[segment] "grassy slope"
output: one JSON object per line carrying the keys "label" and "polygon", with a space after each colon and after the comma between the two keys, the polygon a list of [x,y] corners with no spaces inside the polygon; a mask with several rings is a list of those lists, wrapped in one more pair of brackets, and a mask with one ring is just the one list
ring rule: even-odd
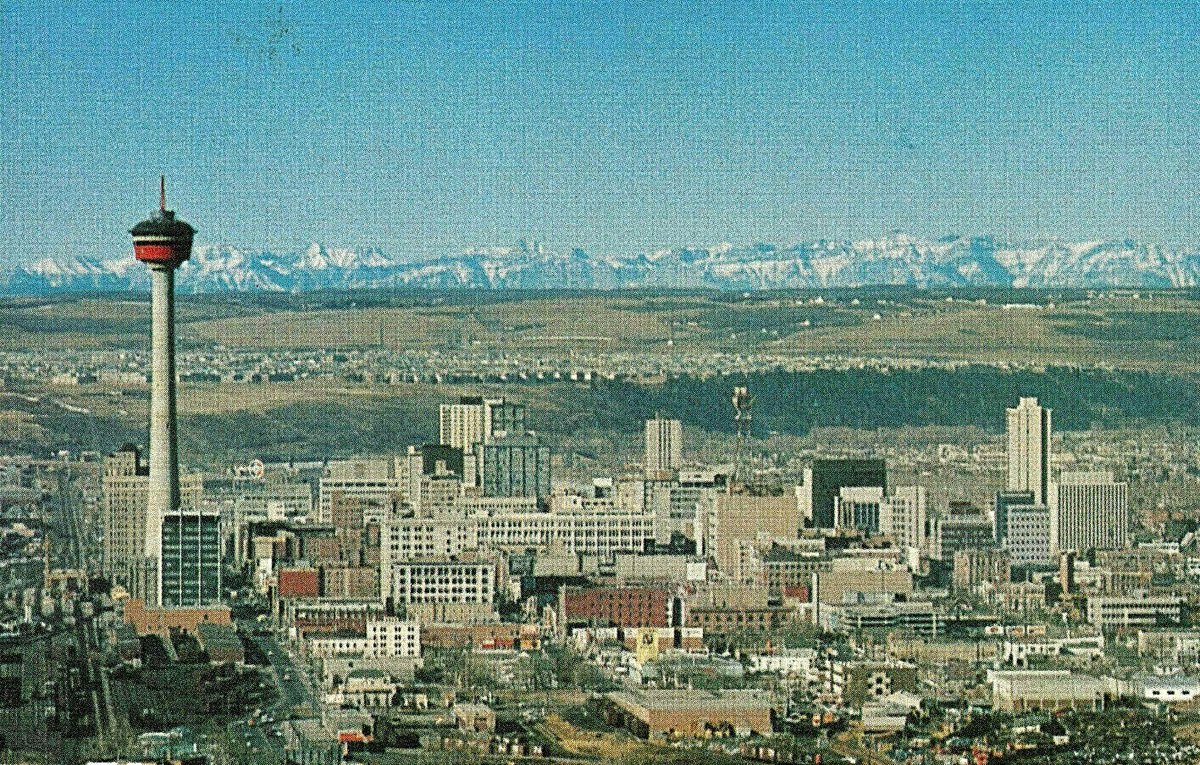
{"label": "grassy slope", "polygon": [[[807,294],[754,295],[749,299],[714,293],[678,295],[550,294],[519,299],[480,294],[475,302],[460,294],[453,301],[434,294],[401,299],[389,293],[330,293],[319,296],[180,296],[180,343],[261,349],[372,346],[380,341],[397,350],[444,347],[465,331],[479,350],[566,352],[572,348],[605,352],[666,350],[666,339],[674,334],[676,352],[713,352],[897,356],[986,363],[1097,365],[1182,373],[1196,373],[1200,346],[1200,304],[1184,293],[1146,293],[1139,301],[1128,297],[1066,300],[1044,310],[1005,310],[1001,304],[947,303],[941,293],[862,291],[859,305],[811,305]],[[125,347],[138,349],[147,345],[147,306],[143,299],[80,299],[0,301],[0,349]]]}
{"label": "grassy slope", "polygon": [[[1053,405],[1061,428],[1134,419],[1190,422],[1200,407],[1195,378],[1200,350],[1200,304],[1182,293],[1144,293],[1142,298],[1057,299],[1054,308],[1005,310],[999,305],[945,301],[945,293],[882,290],[842,294],[840,307],[811,304],[812,294],[682,294],[402,295],[390,293],[180,297],[180,342],[263,349],[376,344],[382,323],[385,343],[402,348],[443,347],[465,328],[481,349],[564,351],[573,347],[609,352],[662,350],[674,326],[675,352],[810,353],[899,356],[992,363],[1060,364],[1127,369],[1120,374],[970,370],[957,373],[822,373],[802,377],[765,375],[749,379],[759,398],[754,421],[763,432],[804,433],[816,426],[864,428],[952,424],[997,429],[1000,409],[1021,393],[1040,396]],[[423,385],[373,386],[327,381],[258,385],[185,384],[180,400],[184,452],[208,460],[237,459],[245,455],[322,456],[395,449],[433,437],[437,404],[465,393],[499,393],[530,403],[534,426],[558,438],[583,433],[586,454],[604,447],[597,435],[616,428],[611,443],[636,438],[640,418],[658,411],[682,417],[691,429],[724,430],[729,427],[728,378],[651,387],[553,385],[481,389]],[[0,349],[143,348],[148,344],[145,300],[124,297],[0,301]],[[61,444],[108,449],[143,432],[147,406],[145,389],[115,392],[93,386],[49,391],[50,399],[89,409],[90,415],[73,414],[47,403],[31,408],[9,397],[0,408],[33,410]],[[1013,299],[1050,301],[1048,296],[1034,294]]]}

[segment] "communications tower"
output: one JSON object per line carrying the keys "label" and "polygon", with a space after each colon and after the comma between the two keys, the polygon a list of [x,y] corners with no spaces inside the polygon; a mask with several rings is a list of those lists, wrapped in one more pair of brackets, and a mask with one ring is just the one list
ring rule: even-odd
{"label": "communications tower", "polygon": [[735,451],[734,480],[729,484],[729,492],[732,493],[735,485],[740,485],[742,469],[741,460],[744,445],[749,436],[752,417],[752,409],[754,398],[747,387],[734,387],[732,402],[735,412],[735,421],[737,436]]}
{"label": "communications tower", "polygon": [[[154,214],[131,228],[135,257],[149,266],[151,272],[152,294],[151,323],[152,327],[149,477],[145,557],[156,562],[160,556],[162,519],[168,514],[179,511],[180,498],[176,414],[176,380],[174,314],[174,277],[176,268],[190,257],[195,228],[175,217],[175,212],[166,209],[164,176],[160,181],[160,207]],[[158,590],[151,581],[144,583],[144,594]]]}

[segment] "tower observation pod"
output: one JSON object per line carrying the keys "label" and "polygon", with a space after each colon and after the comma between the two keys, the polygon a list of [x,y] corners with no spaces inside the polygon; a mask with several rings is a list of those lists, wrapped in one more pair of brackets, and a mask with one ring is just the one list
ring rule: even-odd
{"label": "tower observation pod", "polygon": [[[175,217],[174,212],[166,209],[165,178],[160,180],[160,207],[154,214],[131,229],[135,257],[149,266],[152,280],[152,328],[149,481],[145,559],[156,567],[161,551],[161,527],[164,516],[179,509],[180,497],[176,418],[176,389],[174,315],[174,273],[177,266],[190,257],[195,228]],[[159,589],[157,571],[147,573],[144,596],[153,596]]]}
{"label": "tower observation pod", "polygon": [[157,266],[172,269],[190,257],[195,229],[185,222],[176,219],[174,211],[166,210],[165,187],[165,176],[160,181],[160,207],[151,217],[137,224],[130,232],[133,238],[135,257],[139,260],[148,264],[153,269]]}

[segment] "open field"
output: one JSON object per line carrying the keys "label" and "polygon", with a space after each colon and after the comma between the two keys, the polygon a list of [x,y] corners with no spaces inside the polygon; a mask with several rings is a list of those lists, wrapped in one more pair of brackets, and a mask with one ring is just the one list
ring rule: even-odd
{"label": "open field", "polygon": [[[373,384],[333,376],[284,382],[185,382],[180,387],[181,451],[192,464],[226,464],[251,457],[317,459],[394,451],[435,437],[438,405],[464,395],[504,395],[530,406],[530,426],[545,435],[566,465],[583,469],[601,459],[638,459],[641,421],[658,413],[680,418],[692,434],[712,433],[715,453],[733,428],[728,398],[732,385],[748,385],[756,396],[754,437],[802,437],[821,429],[965,428],[995,434],[1003,429],[1003,409],[1022,395],[1036,395],[1055,409],[1055,428],[1074,430],[1137,423],[1200,426],[1200,293],[1150,292],[1103,295],[1006,291],[957,293],[903,289],[790,293],[326,293],[179,297],[179,339],[182,346],[288,353],[303,346],[336,349],[378,347],[382,329],[383,345],[437,354],[469,347],[472,353],[566,356],[568,351],[671,355],[687,373],[652,384],[613,382],[486,385]],[[11,449],[112,449],[144,440],[149,394],[145,385],[93,384],[54,386],[37,377],[11,383],[0,395],[0,443]],[[149,345],[145,296],[0,300],[0,350],[61,352],[104,347],[143,350]],[[826,355],[961,361],[970,365],[957,369],[858,368],[799,372],[714,372],[703,364],[717,351],[751,356]]]}
{"label": "open field", "polygon": [[[149,300],[147,295],[119,295],[37,299],[29,298],[0,300],[0,351],[13,351],[71,349],[139,348],[149,344]],[[251,304],[245,305],[214,298],[201,300],[177,300],[177,319],[180,323],[215,318],[230,318],[258,310]]]}
{"label": "open field", "polygon": [[[640,298],[592,294],[575,298],[541,298],[490,304],[474,308],[433,306],[400,308],[334,309],[310,313],[279,312],[194,322],[180,332],[194,342],[222,342],[235,347],[280,348],[313,346],[315,337],[328,346],[362,346],[380,344],[395,349],[444,347],[452,338],[465,338],[474,348],[516,351],[668,351],[668,339],[675,341],[671,351],[886,356],[993,364],[1104,365],[1149,370],[1196,371],[1200,341],[1200,304],[1185,296],[1164,294],[1149,298],[1084,299],[1040,308],[939,301],[919,294],[901,300],[861,298],[858,305],[810,305],[805,297],[756,297],[738,300],[722,295],[682,298],[648,296]],[[1161,333],[1162,324],[1175,330]]]}
{"label": "open field", "polygon": [[472,309],[441,307],[337,309],[314,312],[277,312],[248,317],[202,321],[189,325],[188,334],[195,341],[221,342],[236,347],[286,348],[309,347],[322,344],[337,347],[381,345],[396,349],[442,347],[450,338],[464,336],[486,348],[534,349],[539,348],[621,348],[645,341],[666,342],[669,330],[665,315],[630,311],[624,301],[609,299],[572,300],[551,298],[482,306]]}
{"label": "open field", "polygon": [[970,305],[949,310],[914,310],[879,314],[879,318],[853,327],[821,328],[791,336],[780,344],[792,350],[813,353],[845,353],[847,348],[857,349],[859,355],[952,360],[985,364],[1100,365],[1131,369],[1186,372],[1196,372],[1200,341],[1200,312],[1192,300],[1166,298],[1157,300],[1096,300],[1041,309]]}
{"label": "open field", "polygon": [[654,754],[654,748],[626,734],[594,731],[581,729],[564,720],[559,714],[551,713],[542,721],[542,726],[569,755],[598,758],[613,761],[639,754]]}
{"label": "open field", "polygon": [[[865,289],[824,293],[542,293],[530,295],[453,293],[320,293],[313,295],[255,295],[179,296],[179,336],[182,345],[283,351],[300,348],[388,347],[395,350],[461,348],[483,351],[606,352],[833,354],[848,356],[886,356],[996,364],[1083,365],[1191,373],[1200,370],[1200,306],[1196,293],[1173,291],[1091,296],[1081,293],[957,293],[903,289]],[[0,301],[0,350],[143,347],[149,342],[145,296]]]}
{"label": "open field", "polygon": [[[506,395],[530,406],[530,425],[555,440],[595,426],[597,418],[605,415],[586,406],[587,389],[568,384],[512,388],[421,385],[353,385],[332,378],[284,383],[248,384],[184,383],[179,396],[181,450],[192,463],[218,464],[229,460],[244,461],[250,455],[282,459],[305,459],[402,450],[409,444],[424,443],[436,436],[438,406],[462,395]],[[31,389],[20,393],[0,393],[0,424],[25,422],[24,448],[48,447],[110,451],[127,442],[144,442],[150,394],[145,386],[121,389],[95,384]],[[630,449],[635,445],[637,422],[613,423],[618,430],[629,430]],[[11,448],[23,445],[9,441],[19,433],[0,433],[0,441]],[[42,433],[41,443],[31,434]]]}

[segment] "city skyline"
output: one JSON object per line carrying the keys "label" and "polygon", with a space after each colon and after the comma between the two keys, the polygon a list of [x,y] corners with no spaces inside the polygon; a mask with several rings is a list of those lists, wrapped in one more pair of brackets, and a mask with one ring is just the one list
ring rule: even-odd
{"label": "city skyline", "polygon": [[146,197],[159,171],[178,179],[181,215],[205,221],[197,242],[276,248],[307,240],[383,248],[401,258],[421,258],[530,238],[606,254],[710,243],[872,238],[898,228],[929,239],[953,233],[1003,238],[1138,239],[1176,247],[1194,239],[1195,52],[1194,11],[1167,3],[1122,10],[1104,5],[911,7],[887,3],[843,7],[723,4],[706,15],[638,4],[592,9],[407,4],[358,7],[288,3],[119,8],[104,16],[16,2],[8,5],[0,45],[6,93],[0,179],[0,263],[18,263],[60,253],[103,258],[120,250],[121,234],[108,223],[144,214],[129,201]]}
{"label": "city skyline", "polygon": [[0,5],[0,209],[0,761],[67,765],[510,761],[610,765],[680,762],[914,765],[1200,762],[1200,244],[1194,233],[1200,12],[1180,4],[801,2],[564,4],[243,0],[76,9],[16,0]]}

